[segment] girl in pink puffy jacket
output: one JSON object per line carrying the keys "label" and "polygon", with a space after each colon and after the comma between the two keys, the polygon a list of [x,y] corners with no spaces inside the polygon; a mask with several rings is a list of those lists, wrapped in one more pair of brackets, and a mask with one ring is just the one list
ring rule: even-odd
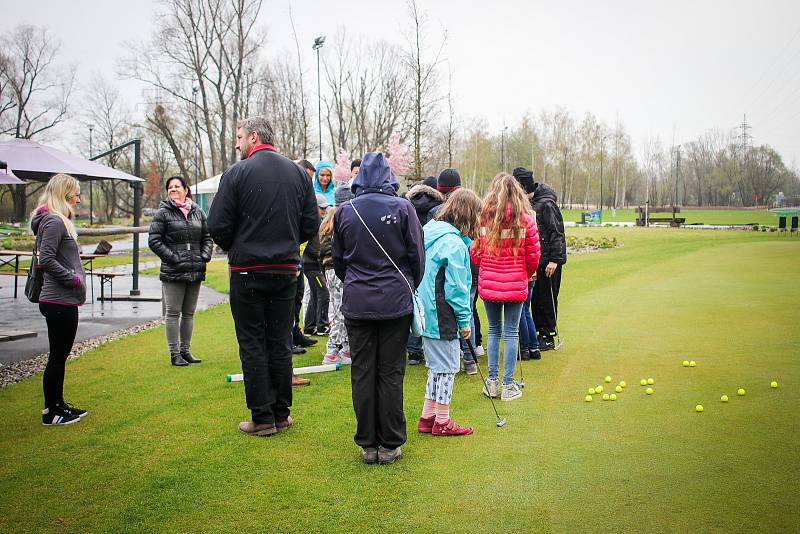
{"label": "girl in pink puffy jacket", "polygon": [[[501,389],[501,400],[510,401],[522,397],[522,392],[514,379],[521,311],[527,297],[529,280],[535,276],[540,256],[540,243],[534,214],[522,189],[513,177],[501,172],[492,179],[481,215],[480,238],[473,242],[470,253],[474,263],[479,265],[478,292],[485,306],[488,323],[488,375],[482,392],[487,396],[496,397]],[[502,390],[499,381],[500,335],[504,341],[504,370]]]}

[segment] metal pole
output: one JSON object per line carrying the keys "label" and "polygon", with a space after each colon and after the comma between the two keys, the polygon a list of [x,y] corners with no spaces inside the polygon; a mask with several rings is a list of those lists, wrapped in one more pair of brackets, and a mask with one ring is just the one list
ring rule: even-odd
{"label": "metal pole", "polygon": [[505,171],[505,158],[504,143],[505,127],[501,132],[501,171]]}
{"label": "metal pole", "polygon": [[321,43],[320,46],[316,46],[317,56],[318,78],[318,123],[319,145],[319,160],[322,160],[322,141],[321,118],[321,88],[320,65],[320,53]]}
{"label": "metal pole", "polygon": [[[139,283],[139,233],[133,233],[133,267],[131,296],[140,296]],[[133,226],[137,227],[141,224],[142,182],[134,182],[132,185],[134,189],[134,216]],[[134,142],[134,175],[141,178],[141,140],[137,139]]]}
{"label": "metal pole", "polygon": [[603,168],[604,136],[601,140],[600,166],[600,211],[599,222],[602,223],[603,201]]}
{"label": "metal pole", "polygon": [[[93,223],[93,181],[91,178],[89,181],[89,217],[90,225],[94,224]],[[90,161],[93,156],[93,125],[89,125],[89,141]]]}
{"label": "metal pole", "polygon": [[678,206],[678,187],[680,168],[680,163],[681,147],[682,146],[678,145],[677,150],[676,174],[675,191],[675,206]]}

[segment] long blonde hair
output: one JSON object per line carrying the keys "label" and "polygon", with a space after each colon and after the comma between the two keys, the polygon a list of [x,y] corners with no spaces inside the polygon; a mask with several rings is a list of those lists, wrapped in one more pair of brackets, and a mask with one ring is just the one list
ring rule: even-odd
{"label": "long blonde hair", "polygon": [[44,207],[51,213],[61,218],[68,232],[73,238],[77,240],[77,231],[72,220],[74,213],[73,207],[68,201],[80,187],[78,180],[70,175],[61,173],[55,175],[49,180],[39,201],[39,205],[31,214],[32,220],[39,208]]}
{"label": "long blonde hair", "polygon": [[487,248],[491,251],[499,250],[504,237],[503,230],[511,230],[510,234],[513,240],[512,253],[515,254],[525,236],[525,215],[530,216],[530,204],[523,190],[516,179],[506,173],[499,173],[492,180],[486,197],[481,215],[481,231],[485,232]]}

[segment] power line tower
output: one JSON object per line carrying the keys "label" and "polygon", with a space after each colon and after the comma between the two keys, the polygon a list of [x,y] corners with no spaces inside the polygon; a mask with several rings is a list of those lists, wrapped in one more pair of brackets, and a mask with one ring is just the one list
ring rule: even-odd
{"label": "power line tower", "polygon": [[748,132],[753,128],[749,126],[746,120],[746,114],[744,114],[742,122],[738,128],[741,131],[737,137],[739,142],[740,153],[745,156],[752,147],[752,135]]}

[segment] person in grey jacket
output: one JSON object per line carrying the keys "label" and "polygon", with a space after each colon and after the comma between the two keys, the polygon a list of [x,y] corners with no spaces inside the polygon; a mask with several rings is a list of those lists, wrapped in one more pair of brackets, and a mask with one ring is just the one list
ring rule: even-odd
{"label": "person in grey jacket", "polygon": [[149,232],[149,247],[162,260],[159,277],[162,282],[162,303],[166,326],[166,335],[172,366],[186,366],[191,363],[199,363],[203,360],[193,356],[190,350],[193,327],[193,319],[202,282],[205,278],[206,263],[210,261],[213,249],[213,242],[207,228],[206,215],[198,205],[191,200],[188,184],[182,176],[173,176],[167,180],[166,189],[169,198],[161,203],[153,219]]}
{"label": "person in grey jacket", "polygon": [[80,184],[74,177],[64,174],[57,174],[50,179],[38,207],[31,215],[31,228],[37,239],[38,265],[43,274],[43,284],[38,302],[40,312],[47,322],[49,347],[48,360],[43,377],[44,407],[42,414],[42,424],[48,426],[75,423],[89,413],[64,401],[63,392],[66,360],[72,349],[78,326],[78,307],[85,302],[86,292],[85,273],[81,259],[76,230],[72,220],[76,206],[80,203]]}

